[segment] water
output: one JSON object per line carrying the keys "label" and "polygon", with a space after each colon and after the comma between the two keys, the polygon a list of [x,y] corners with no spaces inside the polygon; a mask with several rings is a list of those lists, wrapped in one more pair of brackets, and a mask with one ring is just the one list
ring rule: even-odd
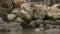
{"label": "water", "polygon": [[25,29],[21,28],[23,29],[20,28],[19,30],[15,31],[12,30],[11,32],[0,32],[0,34],[60,34],[60,30],[56,29],[49,29],[45,31],[42,27],[41,28],[31,29]]}
{"label": "water", "polygon": [[20,29],[17,31],[5,32],[0,32],[0,34],[41,34],[39,33],[43,34],[43,33],[42,29],[41,32],[38,28],[36,29]]}

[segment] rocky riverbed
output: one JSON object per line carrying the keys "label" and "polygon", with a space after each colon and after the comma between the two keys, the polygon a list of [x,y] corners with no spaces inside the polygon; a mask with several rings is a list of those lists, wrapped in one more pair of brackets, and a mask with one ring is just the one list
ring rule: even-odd
{"label": "rocky riverbed", "polygon": [[[50,28],[52,30],[53,29],[53,30],[59,29],[60,30],[60,9],[59,9],[60,4],[55,4],[56,5],[50,6],[50,7],[46,5],[43,5],[43,4],[35,4],[35,5],[31,5],[30,3],[24,2],[18,6],[21,6],[21,7],[18,7],[18,8],[16,7],[18,4],[16,6],[10,3],[10,5],[8,3],[7,6],[9,6],[8,8],[5,8],[5,7],[0,6],[0,31],[11,31],[14,30],[15,31],[19,29],[19,27],[22,27],[22,28],[27,28],[27,29],[36,29],[38,31],[38,29],[35,28],[41,28],[41,30],[46,30],[46,33],[47,31],[50,32]],[[5,6],[4,4],[0,4]],[[2,1],[1,2],[2,3]],[[6,2],[5,3],[6,3]],[[48,30],[49,30],[49,31]]]}

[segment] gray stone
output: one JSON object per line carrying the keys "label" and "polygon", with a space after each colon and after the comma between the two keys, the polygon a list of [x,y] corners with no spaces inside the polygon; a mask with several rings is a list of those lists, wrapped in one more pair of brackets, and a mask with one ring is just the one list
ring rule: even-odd
{"label": "gray stone", "polygon": [[55,21],[51,20],[45,20],[45,23],[48,24],[55,24]]}
{"label": "gray stone", "polygon": [[15,19],[16,15],[14,14],[8,14],[7,16],[9,20],[9,21],[13,21]]}
{"label": "gray stone", "polygon": [[58,29],[48,29],[50,30],[46,30],[46,34],[60,34],[60,30]]}
{"label": "gray stone", "polygon": [[29,3],[25,2],[21,4],[21,8],[23,9],[30,10],[31,8]]}
{"label": "gray stone", "polygon": [[14,13],[18,16],[16,17],[23,17],[21,18],[28,20],[26,19],[31,19],[31,15],[27,12],[29,11],[21,10],[15,9],[11,12]]}
{"label": "gray stone", "polygon": [[37,24],[41,24],[45,22],[41,19],[38,19],[35,21],[39,23]]}
{"label": "gray stone", "polygon": [[0,23],[4,22],[3,21],[1,17],[0,18]]}
{"label": "gray stone", "polygon": [[20,16],[24,18],[31,19],[31,17],[29,13],[27,11],[21,10],[20,13],[21,15]]}
{"label": "gray stone", "polygon": [[59,25],[60,25],[60,20],[56,20],[55,23]]}
{"label": "gray stone", "polygon": [[38,28],[40,25],[41,24],[43,23],[43,20],[39,19],[38,20],[32,21],[31,22],[29,25],[33,27],[31,28]]}
{"label": "gray stone", "polygon": [[36,5],[34,6],[36,11],[34,15],[35,18],[42,19],[46,16],[46,10],[45,12],[46,6],[47,5]]}
{"label": "gray stone", "polygon": [[60,18],[60,9],[56,8],[52,8],[54,7],[51,8],[50,6],[49,12],[47,12],[48,16],[54,18],[52,19],[56,19]]}
{"label": "gray stone", "polygon": [[10,30],[9,31],[15,30],[14,31],[19,29],[19,25],[21,24],[14,22],[9,22],[11,23],[6,23],[0,24],[0,29],[6,31]]}
{"label": "gray stone", "polygon": [[60,3],[56,4],[55,4],[51,7],[56,8],[60,9]]}
{"label": "gray stone", "polygon": [[22,23],[20,22],[24,22],[24,21],[21,17],[19,17],[15,19],[15,22]]}
{"label": "gray stone", "polygon": [[17,9],[19,8],[15,9],[11,12],[14,14],[20,13],[18,12],[21,11]]}

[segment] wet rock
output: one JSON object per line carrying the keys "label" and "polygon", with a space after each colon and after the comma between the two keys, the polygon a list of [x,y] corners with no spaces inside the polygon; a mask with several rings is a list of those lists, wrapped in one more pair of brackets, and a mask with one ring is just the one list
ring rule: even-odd
{"label": "wet rock", "polygon": [[0,23],[3,23],[3,21],[1,17],[0,18]]}
{"label": "wet rock", "polygon": [[38,27],[37,29],[36,27],[35,32],[39,32],[40,31]]}
{"label": "wet rock", "polygon": [[33,21],[29,24],[32,28],[35,28],[35,23],[37,22]]}
{"label": "wet rock", "polygon": [[41,19],[37,19],[36,22],[38,22],[38,25],[40,23],[41,24],[45,22]]}
{"label": "wet rock", "polygon": [[10,22],[7,27],[8,30],[14,30],[15,31],[19,29],[20,25],[20,23],[14,22]]}
{"label": "wet rock", "polygon": [[50,30],[46,30],[46,34],[60,34],[60,30],[58,29],[48,29]]}
{"label": "wet rock", "polygon": [[56,25],[56,29],[60,29],[60,25]]}
{"label": "wet rock", "polygon": [[15,19],[16,15],[14,14],[8,14],[7,16],[9,20],[9,21],[13,21]]}
{"label": "wet rock", "polygon": [[0,29],[3,31],[10,31],[14,30],[14,31],[19,29],[19,25],[21,24],[14,22],[9,22],[11,23],[6,23],[0,24],[1,29],[0,27]]}
{"label": "wet rock", "polygon": [[53,20],[45,20],[45,23],[48,24],[55,24],[55,21]]}
{"label": "wet rock", "polygon": [[[47,25],[43,25],[44,29],[46,30],[50,29],[50,24],[45,24]],[[44,28],[44,26],[45,26],[45,27]]]}
{"label": "wet rock", "polygon": [[39,28],[40,24],[44,23],[43,22],[43,21],[39,19],[40,20],[31,21],[30,25],[29,23],[28,25],[29,25],[33,28]]}
{"label": "wet rock", "polygon": [[56,25],[51,24],[47,24],[46,27],[47,30],[52,29],[56,29]]}
{"label": "wet rock", "polygon": [[56,20],[56,22],[55,20],[56,24],[60,25],[60,20]]}
{"label": "wet rock", "polygon": [[60,31],[60,25],[52,24],[46,24],[46,30],[53,29],[59,29]]}
{"label": "wet rock", "polygon": [[10,30],[5,29],[1,29],[0,32],[10,32]]}

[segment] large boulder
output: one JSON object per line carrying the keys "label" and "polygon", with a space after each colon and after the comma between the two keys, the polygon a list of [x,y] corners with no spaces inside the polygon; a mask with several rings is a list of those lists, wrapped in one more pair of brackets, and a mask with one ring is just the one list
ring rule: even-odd
{"label": "large boulder", "polygon": [[31,4],[26,2],[25,2],[21,4],[21,9],[22,9],[26,10],[32,17],[33,11],[31,7]]}
{"label": "large boulder", "polygon": [[[25,20],[27,21],[28,19],[28,21],[31,20],[32,17],[31,16],[28,12],[29,11],[21,10],[16,9],[11,12],[14,13],[18,16],[16,17],[21,17]],[[16,11],[15,12],[15,10],[16,10]]]}
{"label": "large boulder", "polygon": [[38,19],[43,19],[46,15],[46,11],[45,10],[47,6],[45,5],[39,5],[41,4],[33,6],[35,7],[35,10],[34,17]]}
{"label": "large boulder", "polygon": [[31,17],[29,13],[27,11],[21,10],[19,14],[20,14],[20,16],[27,19],[31,19]]}
{"label": "large boulder", "polygon": [[60,17],[60,9],[51,7],[49,7],[47,13],[48,16],[53,18],[54,19],[59,19]]}

